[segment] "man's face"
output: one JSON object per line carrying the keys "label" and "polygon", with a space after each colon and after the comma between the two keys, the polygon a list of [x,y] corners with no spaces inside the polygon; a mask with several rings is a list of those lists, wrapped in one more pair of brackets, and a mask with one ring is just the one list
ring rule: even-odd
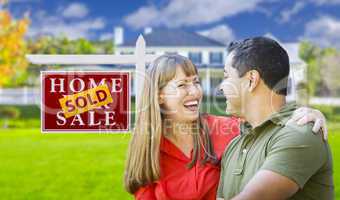
{"label": "man's face", "polygon": [[227,106],[226,111],[229,115],[230,114],[241,117],[243,116],[242,109],[243,102],[246,100],[247,84],[249,84],[249,82],[246,78],[242,77],[239,77],[238,72],[235,68],[232,67],[233,55],[233,53],[231,53],[227,56],[224,71],[224,78],[220,86],[220,88],[223,92],[223,93],[226,98],[226,102]]}

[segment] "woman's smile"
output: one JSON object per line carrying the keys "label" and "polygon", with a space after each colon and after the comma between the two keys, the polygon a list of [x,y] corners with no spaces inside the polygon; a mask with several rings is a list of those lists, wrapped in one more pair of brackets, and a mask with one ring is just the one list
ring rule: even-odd
{"label": "woman's smile", "polygon": [[185,102],[184,103],[184,107],[188,110],[195,112],[197,112],[199,107],[199,100],[195,99],[196,100],[189,100]]}

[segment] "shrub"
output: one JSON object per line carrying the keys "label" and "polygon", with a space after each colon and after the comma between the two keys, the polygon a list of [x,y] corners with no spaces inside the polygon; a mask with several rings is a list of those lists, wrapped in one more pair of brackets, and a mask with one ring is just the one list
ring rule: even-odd
{"label": "shrub", "polygon": [[0,107],[0,118],[9,119],[15,119],[19,118],[20,114],[20,112],[18,108],[14,107]]}
{"label": "shrub", "polygon": [[327,120],[332,121],[339,121],[340,117],[340,107],[336,106],[322,105],[313,105],[312,107],[321,111],[325,116]]}

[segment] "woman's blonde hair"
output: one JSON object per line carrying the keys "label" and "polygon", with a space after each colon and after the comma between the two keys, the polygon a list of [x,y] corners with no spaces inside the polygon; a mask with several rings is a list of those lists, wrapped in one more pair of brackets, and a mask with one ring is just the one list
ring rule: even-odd
{"label": "woman's blonde hair", "polygon": [[[160,179],[160,146],[162,134],[162,119],[161,110],[158,99],[159,97],[159,91],[171,80],[175,77],[177,66],[181,67],[186,75],[189,76],[198,74],[197,69],[190,60],[177,54],[166,54],[157,58],[149,67],[146,73],[146,77],[142,93],[141,101],[137,108],[138,116],[128,150],[125,171],[124,184],[127,191],[134,194],[139,188]],[[203,164],[209,161],[215,164],[218,162],[209,136],[207,126],[203,121],[202,117],[200,115],[198,122],[200,131],[196,131],[200,134],[193,134],[194,145],[193,150],[193,156],[192,160],[188,165],[189,169],[200,159],[201,146],[203,147],[204,153],[202,162]]]}

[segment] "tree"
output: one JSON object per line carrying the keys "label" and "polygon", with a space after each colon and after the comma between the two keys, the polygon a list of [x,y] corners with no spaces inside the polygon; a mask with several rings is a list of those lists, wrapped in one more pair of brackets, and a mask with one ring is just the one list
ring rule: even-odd
{"label": "tree", "polygon": [[33,39],[28,39],[28,49],[29,53],[34,54],[111,54],[114,52],[113,43],[110,41],[90,41],[83,38],[78,39],[74,40],[70,40],[64,36],[55,37],[49,36],[43,36]]}
{"label": "tree", "polygon": [[97,41],[93,42],[93,43],[97,50],[96,49],[96,53],[103,54],[113,54],[114,52],[114,46],[112,41],[110,40],[104,40],[102,41]]}
{"label": "tree", "polygon": [[79,39],[75,41],[74,40],[75,52],[77,54],[93,54],[97,51],[96,50],[93,44],[89,41],[82,38],[80,39]]}
{"label": "tree", "polygon": [[27,16],[21,19],[17,20],[13,20],[11,15],[6,8],[7,4],[6,1],[0,1],[0,87],[6,87],[21,84],[25,81],[22,77],[25,77],[26,70],[28,63],[25,57],[26,51],[27,50],[25,41],[24,37],[26,33],[29,24],[29,20]]}
{"label": "tree", "polygon": [[339,77],[340,67],[339,65],[340,61],[340,54],[338,53],[330,52],[332,53],[327,54],[322,58],[321,63],[321,75],[323,80],[325,84],[329,90],[331,96],[337,96],[339,91],[340,91],[340,81]]}
{"label": "tree", "polygon": [[306,90],[308,91],[308,96],[315,96],[317,88],[317,86],[321,84],[320,68],[318,62],[318,58],[320,57],[321,53],[321,49],[314,45],[308,42],[305,41],[300,44],[299,49],[299,57],[307,63],[307,69],[306,73],[307,77],[307,82],[306,86],[307,86]]}
{"label": "tree", "polygon": [[340,84],[337,78],[337,75],[340,69],[336,63],[339,63],[340,59],[340,55],[335,48],[327,47],[329,48],[321,48],[309,42],[302,42],[300,45],[299,54],[301,58],[307,63],[307,82],[305,85],[308,92],[308,96],[316,96],[331,95],[335,95],[337,90],[339,90],[339,86]]}

